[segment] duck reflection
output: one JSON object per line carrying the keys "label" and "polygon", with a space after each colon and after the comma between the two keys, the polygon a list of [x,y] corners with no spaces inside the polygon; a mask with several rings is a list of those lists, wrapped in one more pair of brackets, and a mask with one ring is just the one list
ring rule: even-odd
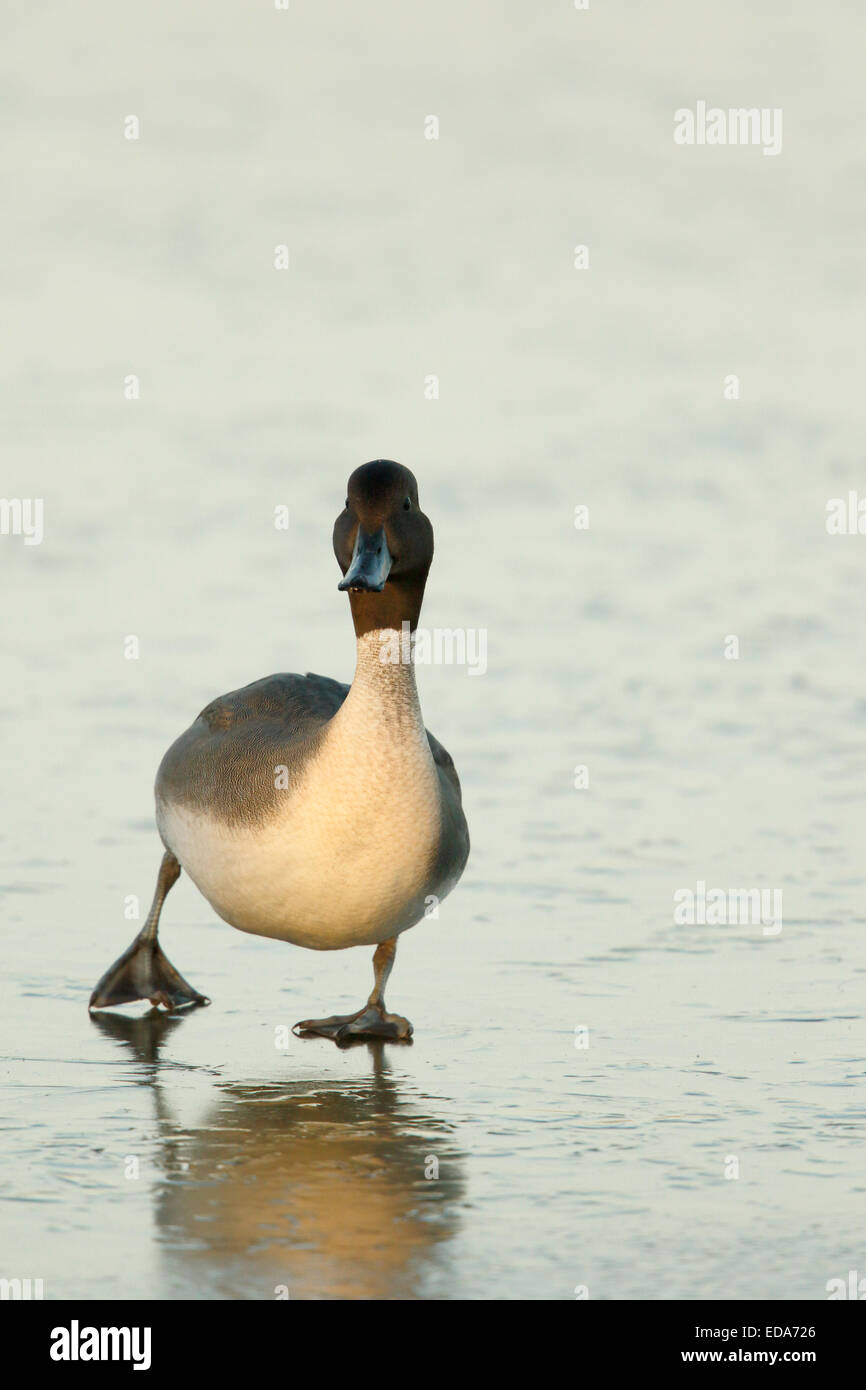
{"label": "duck reflection", "polygon": [[405,1096],[388,1069],[382,1044],[368,1044],[372,1074],[350,1082],[316,1081],[258,1084],[217,1083],[215,1100],[202,1125],[182,1130],[171,1116],[160,1072],[159,1050],[177,1020],[160,1013],[131,1020],[117,1015],[94,1015],[98,1027],[129,1046],[143,1065],[137,1079],[152,1084],[160,1133],[163,1176],[156,1188],[156,1221],[173,1288],[186,1298],[410,1299],[422,1295],[432,1269],[444,1259],[459,1222],[457,1206],[464,1192],[461,1157],[455,1147],[451,1127]]}

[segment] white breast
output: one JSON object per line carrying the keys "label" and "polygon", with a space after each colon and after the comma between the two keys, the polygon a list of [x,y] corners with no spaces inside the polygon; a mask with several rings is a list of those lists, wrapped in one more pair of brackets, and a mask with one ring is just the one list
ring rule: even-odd
{"label": "white breast", "polygon": [[176,803],[164,803],[157,814],[163,838],[218,914],[237,928],[319,950],[380,942],[414,924],[422,915],[440,835],[440,786],[421,717],[412,667],[379,662],[382,633],[370,633],[359,640],[357,673],[346,701],[330,723],[319,751],[285,793],[286,806],[264,825],[228,825],[213,811],[208,815]]}

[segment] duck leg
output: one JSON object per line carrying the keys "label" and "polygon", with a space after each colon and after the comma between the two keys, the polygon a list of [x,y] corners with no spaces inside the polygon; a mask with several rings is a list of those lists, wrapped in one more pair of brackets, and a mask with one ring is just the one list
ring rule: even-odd
{"label": "duck leg", "polygon": [[385,1012],[384,990],[393,965],[397,945],[396,937],[379,944],[374,955],[374,986],[366,1005],[354,1014],[301,1021],[294,1026],[293,1031],[296,1035],[316,1035],[330,1038],[339,1043],[361,1038],[400,1041],[409,1041],[414,1028],[406,1018]]}
{"label": "duck leg", "polygon": [[166,896],[180,875],[181,866],[171,851],[166,851],[160,867],[154,897],[146,922],[130,946],[103,975],[94,989],[89,1002],[90,1010],[118,1005],[146,998],[155,1006],[161,1005],[168,1010],[190,1004],[209,1004],[209,1000],[194,989],[171,964],[162,951],[157,938],[160,913]]}

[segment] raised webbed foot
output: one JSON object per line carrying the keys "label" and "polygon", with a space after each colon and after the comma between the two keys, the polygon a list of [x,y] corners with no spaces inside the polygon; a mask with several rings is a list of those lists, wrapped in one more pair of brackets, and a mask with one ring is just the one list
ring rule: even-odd
{"label": "raised webbed foot", "polygon": [[298,1036],[320,1036],[332,1039],[339,1044],[346,1044],[356,1040],[370,1039],[400,1042],[410,1042],[413,1031],[412,1024],[404,1017],[386,1012],[384,1008],[367,1004],[360,1010],[350,1015],[305,1020],[294,1025],[293,1032]]}
{"label": "raised webbed foot", "polygon": [[134,1001],[147,999],[154,1005],[170,1010],[190,1005],[207,1005],[211,1001],[194,989],[171,964],[156,941],[147,940],[142,932],[105,973],[94,988],[89,1003],[89,1010],[115,1006]]}

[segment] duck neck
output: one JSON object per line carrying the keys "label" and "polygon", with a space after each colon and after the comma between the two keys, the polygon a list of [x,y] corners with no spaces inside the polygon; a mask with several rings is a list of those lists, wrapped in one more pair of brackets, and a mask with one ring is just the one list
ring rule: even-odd
{"label": "duck neck", "polygon": [[363,635],[389,630],[401,632],[404,622],[408,622],[410,631],[414,631],[419,621],[427,575],[426,570],[395,579],[389,579],[382,591],[349,591],[350,608],[356,636],[359,642]]}
{"label": "duck neck", "polygon": [[383,728],[392,731],[397,737],[405,738],[408,728],[424,730],[416,684],[413,652],[408,629],[380,628],[366,631],[357,637],[356,671],[344,707],[352,716],[374,720]]}

